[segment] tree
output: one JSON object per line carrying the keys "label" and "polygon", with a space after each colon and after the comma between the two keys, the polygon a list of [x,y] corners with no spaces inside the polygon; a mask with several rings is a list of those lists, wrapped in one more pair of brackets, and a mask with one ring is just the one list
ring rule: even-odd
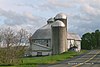
{"label": "tree", "polygon": [[85,33],[82,37],[82,42],[81,40],[82,48],[83,49],[99,49],[100,47],[100,31],[98,30],[94,31],[96,32],[89,33]]}
{"label": "tree", "polygon": [[90,45],[91,34],[89,33],[87,33],[83,35],[82,38],[82,44],[85,44],[81,46],[83,47],[81,48],[86,49],[90,49],[91,46]]}
{"label": "tree", "polygon": [[96,44],[96,48],[99,48],[100,46],[100,31],[98,30],[96,30],[95,33]]}
{"label": "tree", "polygon": [[10,28],[6,28],[8,29],[4,29],[0,30],[0,34],[1,44],[0,45],[2,45],[2,47],[0,47],[0,64],[17,64],[21,62],[20,58],[24,56],[24,54],[26,51],[28,45],[27,45],[29,42],[29,34],[26,30],[22,29],[20,31],[16,32]]}

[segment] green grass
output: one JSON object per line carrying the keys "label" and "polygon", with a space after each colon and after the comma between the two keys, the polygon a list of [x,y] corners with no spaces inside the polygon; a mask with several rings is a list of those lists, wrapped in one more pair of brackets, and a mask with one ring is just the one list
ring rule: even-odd
{"label": "green grass", "polygon": [[[48,56],[35,58],[31,57],[32,58],[22,58],[23,62],[23,63],[17,66],[6,66],[9,67],[35,67],[40,64],[51,64],[56,63],[60,61],[74,57],[83,53],[87,51],[83,50],[80,52],[75,52],[71,51],[63,53],[58,55]],[[6,67],[4,66],[0,66],[1,67]]]}

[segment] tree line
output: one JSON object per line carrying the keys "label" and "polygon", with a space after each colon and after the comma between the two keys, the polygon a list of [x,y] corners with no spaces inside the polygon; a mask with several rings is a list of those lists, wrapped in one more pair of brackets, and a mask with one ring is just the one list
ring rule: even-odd
{"label": "tree line", "polygon": [[10,28],[0,29],[0,65],[9,65],[18,64],[22,62],[21,57],[23,57],[27,51],[28,47],[26,46],[29,46],[29,39],[31,35],[29,34],[31,33],[27,33],[29,32],[24,29],[20,29],[19,31],[16,31],[12,29],[9,27]]}
{"label": "tree line", "polygon": [[95,32],[87,33],[84,34],[81,39],[82,39],[81,44],[82,49],[88,49],[86,50],[96,49],[100,49],[100,31],[99,30],[95,30]]}

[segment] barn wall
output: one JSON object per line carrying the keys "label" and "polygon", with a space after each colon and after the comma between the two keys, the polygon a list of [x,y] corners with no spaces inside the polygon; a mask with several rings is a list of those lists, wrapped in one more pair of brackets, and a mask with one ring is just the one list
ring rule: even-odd
{"label": "barn wall", "polygon": [[[48,52],[43,51],[45,52],[42,51],[38,51],[43,53],[41,54],[44,55],[52,55],[52,52],[48,51]],[[38,50],[37,52],[33,51],[32,54],[32,56],[37,56]]]}
{"label": "barn wall", "polygon": [[76,41],[76,44],[78,45],[78,49],[80,52],[81,48],[81,41]]}
{"label": "barn wall", "polygon": [[68,46],[67,48],[69,49],[71,44],[74,45],[74,40],[69,40],[68,38],[67,42]]}
{"label": "barn wall", "polygon": [[67,47],[69,50],[70,46],[70,40],[67,40],[67,43],[68,47]]}

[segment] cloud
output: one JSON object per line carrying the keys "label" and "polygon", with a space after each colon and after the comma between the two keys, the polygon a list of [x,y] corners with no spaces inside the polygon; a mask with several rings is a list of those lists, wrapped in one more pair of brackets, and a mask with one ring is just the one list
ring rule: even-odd
{"label": "cloud", "polygon": [[56,0],[48,0],[48,4],[49,3],[55,7],[70,7],[72,5],[70,4],[66,1],[62,0],[64,1]]}
{"label": "cloud", "polygon": [[0,10],[0,15],[5,17],[6,19],[4,21],[5,24],[11,26],[15,25],[19,25],[27,23],[27,18],[21,15],[14,13],[16,12],[9,11],[5,11],[1,9]]}
{"label": "cloud", "polygon": [[99,26],[100,22],[100,18],[99,20],[100,16],[100,9],[98,9],[93,6],[88,4],[83,4],[85,5],[81,5],[79,14],[71,16],[70,19],[71,24],[70,22],[69,25],[69,30],[75,32],[77,32],[81,35],[85,33],[86,32],[91,32],[97,30],[95,29],[99,29],[100,31],[100,24]]}
{"label": "cloud", "polygon": [[[27,11],[26,13],[23,14],[18,14],[16,12],[13,12],[13,11],[5,11],[6,10],[0,9],[0,16],[2,16],[5,17],[3,25],[1,27],[9,27],[9,26],[12,27],[13,29],[21,29],[21,28],[24,28],[30,31],[31,31],[31,32],[37,29],[37,28],[39,28],[39,26],[42,26],[43,23],[45,23],[45,22],[43,22],[44,20],[42,17],[34,16],[32,13],[28,13]],[[42,22],[42,23],[41,23]]]}
{"label": "cloud", "polygon": [[65,0],[46,0],[45,2],[38,5],[37,7],[40,11],[41,10],[54,11],[56,11],[63,8],[69,8],[73,6]]}
{"label": "cloud", "polygon": [[100,9],[98,9],[91,5],[87,4],[86,4],[82,6],[81,11],[81,12],[85,13],[89,15],[96,15],[100,14]]}
{"label": "cloud", "polygon": [[[9,2],[4,3],[3,1],[3,3],[0,7],[3,5],[3,6],[6,6],[1,8],[6,10],[3,10],[1,9],[0,10],[0,14],[1,16],[5,16],[6,18],[4,22],[6,24],[4,25],[13,26],[11,27],[16,26],[18,28],[22,27],[25,28],[34,30],[35,27],[35,30],[46,24],[47,19],[44,18],[47,18],[52,17],[56,15],[57,13],[62,12],[66,13],[68,16],[68,31],[77,33],[81,35],[85,33],[85,32],[94,31],[96,29],[100,29],[100,25],[99,27],[100,21],[100,0],[44,0],[38,1],[36,0],[32,1],[34,0],[27,1],[29,0],[18,0],[18,2],[15,1],[17,0],[15,0],[14,5],[13,2],[8,4],[12,4],[9,8],[6,7],[8,6],[10,5],[5,5],[3,4],[6,4]],[[9,9],[8,11],[4,11],[7,10],[5,9]],[[15,8],[17,9],[14,9]],[[19,12],[21,13],[18,13]]]}

